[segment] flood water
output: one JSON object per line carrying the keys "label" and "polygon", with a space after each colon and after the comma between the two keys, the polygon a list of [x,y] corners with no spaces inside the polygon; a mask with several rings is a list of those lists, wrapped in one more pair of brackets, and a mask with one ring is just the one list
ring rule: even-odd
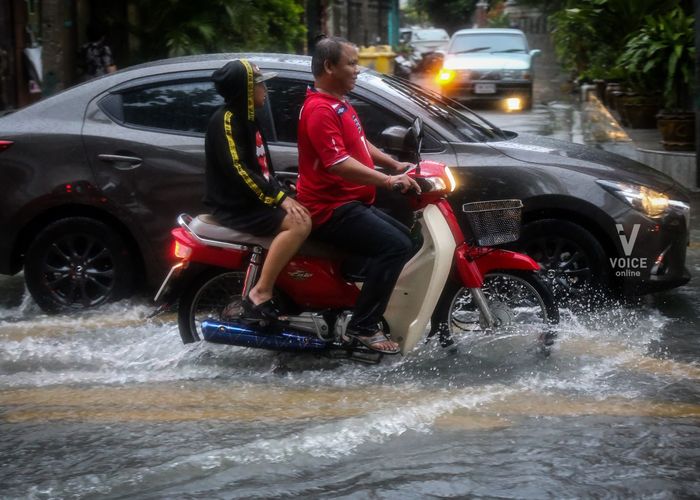
{"label": "flood water", "polygon": [[687,264],[695,278],[687,287],[645,298],[638,303],[612,305],[596,312],[563,311],[553,352],[548,358],[527,350],[509,351],[507,341],[458,342],[454,350],[428,344],[404,357],[387,358],[377,367],[306,356],[301,357],[205,343],[182,346],[173,315],[147,320],[151,307],[147,299],[134,299],[76,315],[44,316],[24,293],[21,277],[0,278],[0,498],[259,498],[282,497],[327,498],[696,498],[700,489],[700,284],[700,232],[694,228]]}
{"label": "flood water", "polygon": [[[594,313],[564,311],[557,341],[549,359],[528,351],[510,352],[495,342],[467,343],[463,338],[452,351],[430,344],[400,359],[386,359],[378,367],[203,343],[182,346],[173,316],[149,321],[147,300],[123,302],[77,316],[43,316],[30,301],[0,310],[0,495],[4,498],[222,498],[316,497],[357,498],[494,497],[502,498],[585,497],[674,498],[696,496],[700,485],[700,342],[697,334],[700,293],[690,286],[643,300],[641,304],[613,306]],[[691,270],[700,271],[700,249],[690,248]]]}

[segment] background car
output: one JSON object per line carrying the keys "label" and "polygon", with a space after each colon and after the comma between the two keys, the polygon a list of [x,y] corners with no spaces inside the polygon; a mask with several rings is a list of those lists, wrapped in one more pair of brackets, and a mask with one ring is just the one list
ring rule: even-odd
{"label": "background car", "polygon": [[531,109],[533,98],[532,92],[534,75],[533,58],[541,54],[539,49],[529,50],[527,39],[522,31],[514,29],[464,29],[454,33],[450,40],[437,81],[443,95],[463,102],[484,101],[501,101],[511,97],[521,99],[521,109]]}
{"label": "background car", "polygon": [[444,29],[438,28],[401,28],[399,36],[399,43],[409,47],[414,64],[414,71],[419,72],[437,71],[440,67],[444,56],[444,52],[449,42],[450,38],[448,34]]}
{"label": "background car", "polygon": [[[269,98],[258,114],[277,171],[297,171],[296,129],[299,110],[311,79],[309,57],[265,54],[220,54],[185,57],[140,65],[84,83],[0,119],[0,182],[6,194],[0,200],[0,274],[14,274],[24,268],[27,286],[39,305],[49,311],[87,307],[128,295],[137,287],[155,287],[163,278],[170,260],[169,233],[179,212],[203,213],[204,133],[210,116],[222,102],[210,78],[212,71],[235,57],[248,57],[263,69],[279,72],[277,77],[268,81]],[[460,105],[406,81],[371,71],[362,72],[349,98],[361,117],[368,138],[381,147],[381,131],[395,125],[408,127],[417,115],[424,120],[423,157],[451,165],[460,185],[449,200],[459,214],[465,201],[516,198],[524,200],[523,229],[516,247],[530,254],[544,267],[547,277],[563,296],[611,285],[630,293],[643,293],[679,286],[690,278],[684,265],[688,235],[689,207],[686,192],[669,177],[631,160],[584,146],[500,130]]]}

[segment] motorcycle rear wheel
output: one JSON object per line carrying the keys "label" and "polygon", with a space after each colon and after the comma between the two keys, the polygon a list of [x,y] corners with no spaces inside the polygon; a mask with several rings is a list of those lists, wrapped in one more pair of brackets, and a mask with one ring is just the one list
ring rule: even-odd
{"label": "motorcycle rear wheel", "polygon": [[519,336],[532,334],[534,338],[544,348],[549,346],[553,337],[551,326],[559,321],[559,312],[552,294],[549,288],[538,275],[532,272],[522,272],[509,270],[489,273],[484,277],[484,285],[482,289],[489,303],[496,325],[493,330],[488,330],[483,317],[473,300],[469,289],[463,287],[460,283],[450,282],[443,293],[433,316],[434,325],[446,325],[449,335],[455,339],[459,336],[469,335],[473,341],[488,335],[490,338],[510,335]]}
{"label": "motorcycle rear wheel", "polygon": [[203,340],[201,322],[207,319],[223,320],[225,311],[227,317],[233,317],[238,316],[241,306],[243,286],[246,272],[236,271],[214,270],[206,272],[194,279],[180,299],[178,309],[178,325],[181,338],[185,344]]}

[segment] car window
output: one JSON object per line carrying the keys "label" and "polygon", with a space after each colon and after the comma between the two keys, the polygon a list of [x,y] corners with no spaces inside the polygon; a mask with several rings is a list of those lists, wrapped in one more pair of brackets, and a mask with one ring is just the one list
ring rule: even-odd
{"label": "car window", "polygon": [[118,121],[124,124],[139,127],[190,133],[205,134],[210,118],[217,108],[223,104],[223,99],[216,91],[211,81],[189,81],[187,82],[170,82],[153,86],[135,88],[111,95],[100,102],[100,107]]}
{"label": "car window", "polygon": [[[409,101],[418,106],[429,116],[439,124],[447,127],[458,134],[460,139],[470,142],[478,142],[504,139],[504,132],[491,124],[482,117],[457,102],[444,97],[428,89],[406,80],[373,72],[367,71],[360,74],[360,78],[383,92],[396,98],[398,103],[402,100]],[[428,139],[424,144],[427,148],[430,144]],[[430,136],[426,133],[426,139]]]}
{"label": "car window", "polygon": [[431,30],[428,29],[424,30],[418,30],[413,33],[413,41],[447,41],[449,37],[446,31],[441,29],[433,29]]}
{"label": "car window", "polygon": [[[280,78],[279,77],[267,81],[268,95],[268,100],[274,123],[275,136],[277,141],[282,142],[297,143],[297,128],[300,109],[303,104],[305,97],[308,83],[303,81]],[[273,136],[268,134],[268,138]]]}
{"label": "car window", "polygon": [[517,34],[466,34],[455,36],[450,45],[448,53],[458,53],[485,52],[489,53],[500,52],[526,52],[526,47],[525,38]]}
{"label": "car window", "polygon": [[[351,96],[350,101],[357,112],[368,140],[375,145],[382,145],[381,133],[388,127],[395,126],[409,127],[411,124],[409,120],[399,116],[385,108],[356,96]],[[422,144],[422,152],[440,151],[443,149],[442,145],[430,135],[426,134]]]}
{"label": "car window", "polygon": [[[280,78],[280,77],[267,81],[269,102],[273,118],[277,141],[296,144],[299,113],[304,101],[309,82]],[[410,122],[385,108],[351,94],[350,101],[357,112],[368,139],[374,144],[381,144],[380,137],[383,130],[391,126],[398,125],[406,127],[410,126]],[[426,136],[423,145],[423,151],[439,151],[443,149],[440,143],[432,137]]]}

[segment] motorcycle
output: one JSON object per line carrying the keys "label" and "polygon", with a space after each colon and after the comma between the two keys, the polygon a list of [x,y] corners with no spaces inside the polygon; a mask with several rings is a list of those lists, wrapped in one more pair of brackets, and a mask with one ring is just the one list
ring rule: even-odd
{"label": "motorcycle", "polygon": [[[520,225],[521,200],[502,200],[468,203],[462,208],[470,223],[471,236],[466,238],[446,197],[457,185],[448,167],[440,163],[420,160],[422,122],[417,118],[410,128],[390,127],[382,133],[387,151],[413,154],[417,164],[407,173],[420,185],[421,193],[410,192],[405,195],[416,216],[412,234],[419,247],[401,273],[385,313],[382,328],[398,345],[404,355],[413,350],[423,338],[438,338],[443,347],[451,346],[457,333],[476,336],[521,335],[546,355],[556,335],[551,326],[559,320],[559,313],[550,290],[539,275],[540,266],[527,255],[492,247],[517,239]],[[308,240],[279,276],[275,286],[275,299],[287,317],[283,321],[251,321],[244,316],[241,301],[255,284],[271,238],[260,238],[221,226],[209,215],[190,216],[182,213],[178,218],[179,227],[173,230],[173,255],[177,259],[155,297],[163,310],[178,302],[178,328],[183,343],[204,341],[280,351],[312,352],[370,363],[380,362],[382,355],[346,338],[345,334],[362,281],[361,261],[339,249]]]}

